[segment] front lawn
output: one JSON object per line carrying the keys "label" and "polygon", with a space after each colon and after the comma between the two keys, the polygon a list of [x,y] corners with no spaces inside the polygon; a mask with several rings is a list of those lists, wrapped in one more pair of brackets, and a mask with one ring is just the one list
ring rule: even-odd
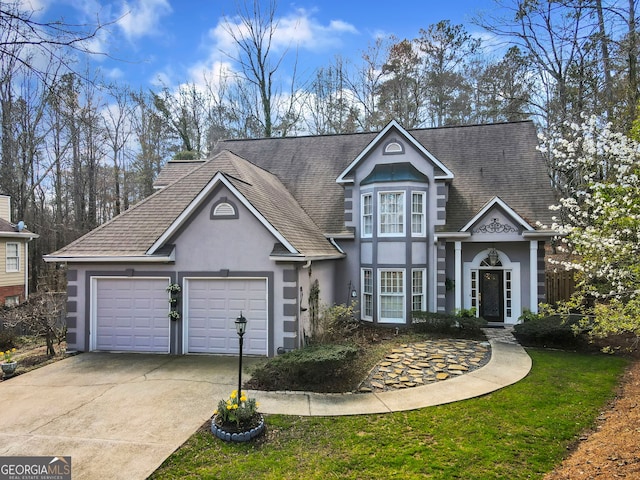
{"label": "front lawn", "polygon": [[628,362],[620,357],[528,349],[533,361],[532,371],[525,379],[514,385],[476,399],[413,411],[389,414],[340,417],[300,417],[277,415],[266,415],[267,433],[257,441],[246,444],[227,444],[214,437],[205,426],[196,433],[152,475],[151,479],[203,478],[220,479],[325,479],[329,478],[380,479],[396,478],[469,479],[503,478],[512,480],[538,478],[558,464],[582,431],[591,427],[608,400],[614,395],[617,382]]}

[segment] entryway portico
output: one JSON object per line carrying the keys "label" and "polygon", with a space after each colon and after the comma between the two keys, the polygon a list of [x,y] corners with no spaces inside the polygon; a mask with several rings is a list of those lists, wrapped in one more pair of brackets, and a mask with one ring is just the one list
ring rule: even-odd
{"label": "entryway portico", "polygon": [[448,255],[453,254],[453,262],[447,262],[446,276],[454,287],[447,292],[447,308],[456,311],[474,309],[477,316],[482,317],[491,324],[501,325],[518,323],[524,309],[537,312],[539,303],[544,300],[544,241],[553,236],[554,232],[537,231],[498,197],[494,197],[459,232],[439,232],[437,240],[446,242]]}

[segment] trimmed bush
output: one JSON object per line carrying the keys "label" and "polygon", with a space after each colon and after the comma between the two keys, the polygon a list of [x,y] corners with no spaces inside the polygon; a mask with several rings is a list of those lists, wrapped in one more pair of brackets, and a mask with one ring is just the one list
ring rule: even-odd
{"label": "trimmed bush", "polygon": [[418,311],[412,312],[412,328],[417,333],[435,333],[455,335],[471,336],[482,335],[481,329],[487,325],[487,322],[482,318],[475,317],[475,314],[471,315],[469,311],[465,311],[458,315]]}
{"label": "trimmed bush", "polygon": [[576,329],[579,329],[581,316],[577,315],[564,316],[556,315],[536,318],[532,315],[523,323],[514,326],[514,334],[521,344],[529,346],[534,346],[564,348],[581,348],[587,346],[588,342],[583,333],[576,333]]}
{"label": "trimmed bush", "polygon": [[311,385],[316,386],[323,383],[334,383],[335,379],[349,375],[349,369],[358,353],[357,347],[350,345],[327,344],[307,347],[289,352],[271,359],[264,365],[257,368],[252,374],[251,384],[267,390],[277,390],[286,389],[299,390]]}

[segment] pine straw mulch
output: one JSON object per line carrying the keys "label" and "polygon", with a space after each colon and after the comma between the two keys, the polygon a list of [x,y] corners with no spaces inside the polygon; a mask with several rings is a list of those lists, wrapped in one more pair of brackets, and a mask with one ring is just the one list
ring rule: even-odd
{"label": "pine straw mulch", "polygon": [[640,479],[640,360],[636,359],[629,367],[622,379],[617,396],[600,416],[594,429],[584,434],[574,446],[572,451],[559,467],[545,476],[543,480],[587,480],[596,479],[605,480],[622,478]]}

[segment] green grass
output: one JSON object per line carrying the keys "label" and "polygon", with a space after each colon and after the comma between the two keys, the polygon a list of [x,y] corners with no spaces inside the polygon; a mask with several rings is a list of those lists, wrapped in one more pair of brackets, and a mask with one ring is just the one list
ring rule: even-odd
{"label": "green grass", "polygon": [[482,397],[452,404],[393,414],[340,417],[300,417],[277,415],[266,415],[267,432],[259,441],[246,444],[230,444],[213,437],[209,431],[201,428],[149,478],[156,479],[200,478],[221,479],[386,479],[390,478],[475,479],[526,479],[539,478],[558,464],[580,432],[592,426],[601,409],[613,395],[619,378],[628,362],[618,357],[529,349],[533,362],[532,371],[526,378],[514,385]]}

